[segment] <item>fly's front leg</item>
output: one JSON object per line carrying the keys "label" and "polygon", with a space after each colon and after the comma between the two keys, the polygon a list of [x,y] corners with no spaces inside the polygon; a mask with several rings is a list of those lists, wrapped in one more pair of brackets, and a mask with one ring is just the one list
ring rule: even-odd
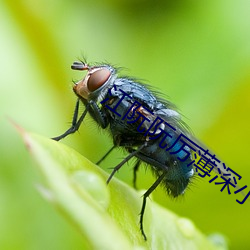
{"label": "fly's front leg", "polygon": [[78,120],[79,104],[79,98],[76,103],[71,127],[64,133],[62,135],[52,138],[54,140],[58,141],[62,139],[70,134],[75,133],[79,128],[82,122],[88,111],[89,107],[89,105],[87,105],[85,110],[80,117],[78,121],[77,118]]}

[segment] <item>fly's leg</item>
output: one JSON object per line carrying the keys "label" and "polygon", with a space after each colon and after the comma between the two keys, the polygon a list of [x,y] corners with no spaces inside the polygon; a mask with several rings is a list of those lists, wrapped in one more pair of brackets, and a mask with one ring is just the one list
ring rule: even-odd
{"label": "fly's leg", "polygon": [[98,106],[97,103],[92,100],[90,100],[89,103],[90,107],[89,112],[94,115],[93,116],[96,120],[99,125],[101,125],[101,126],[103,129],[107,127],[108,124],[107,119],[105,114],[103,113],[102,112]]}
{"label": "fly's leg", "polygon": [[71,134],[77,131],[79,128],[82,122],[88,111],[88,105],[85,110],[80,117],[78,121],[77,122],[78,117],[79,107],[79,98],[76,103],[71,127],[64,133],[62,135],[52,138],[54,140],[58,141],[62,139],[70,134]]}
{"label": "fly's leg", "polygon": [[95,115],[94,116],[96,120],[101,126],[102,128],[106,128],[108,124],[107,121],[106,117],[101,111],[97,104],[93,101],[91,101],[87,104],[86,108],[78,120],[79,106],[80,101],[78,98],[75,108],[72,123],[71,127],[64,133],[61,135],[57,137],[51,138],[54,140],[58,141],[62,139],[70,134],[75,133],[79,128],[87,113],[88,112],[90,112]]}
{"label": "fly's leg", "polygon": [[111,153],[116,146],[114,145],[101,159],[95,164],[98,165]]}
{"label": "fly's leg", "polygon": [[114,168],[107,181],[107,185],[108,184],[116,172],[127,162],[133,157],[141,150],[146,146],[146,143],[142,145],[136,150],[135,150],[131,153],[119,164]]}
{"label": "fly's leg", "polygon": [[164,178],[166,174],[165,172],[161,175],[160,175],[150,188],[144,193],[143,197],[143,201],[141,210],[140,215],[140,229],[142,234],[144,238],[144,240],[147,240],[147,238],[143,228],[143,218],[146,206],[146,200],[149,195],[153,192],[162,181]]}
{"label": "fly's leg", "polygon": [[135,165],[133,169],[133,186],[136,190],[137,189],[136,186],[137,172],[141,163],[141,161],[139,160],[137,160]]}

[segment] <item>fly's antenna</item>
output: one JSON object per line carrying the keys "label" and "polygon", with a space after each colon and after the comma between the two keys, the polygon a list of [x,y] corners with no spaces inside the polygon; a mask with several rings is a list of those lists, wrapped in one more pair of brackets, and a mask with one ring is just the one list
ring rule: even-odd
{"label": "fly's antenna", "polygon": [[72,66],[71,64],[71,69],[76,70],[89,70],[90,68],[86,63],[82,62],[74,61],[76,62],[73,62]]}

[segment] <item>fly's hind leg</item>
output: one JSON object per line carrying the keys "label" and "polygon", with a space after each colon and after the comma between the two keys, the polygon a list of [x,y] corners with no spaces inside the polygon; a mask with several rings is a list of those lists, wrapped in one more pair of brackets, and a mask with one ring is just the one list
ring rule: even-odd
{"label": "fly's hind leg", "polygon": [[143,197],[143,201],[141,210],[140,215],[140,229],[142,234],[144,238],[144,240],[147,240],[146,234],[145,234],[143,226],[143,222],[144,214],[146,206],[146,200],[148,197],[157,187],[162,181],[164,178],[166,174],[165,171],[164,173],[160,175],[150,188],[144,193]]}

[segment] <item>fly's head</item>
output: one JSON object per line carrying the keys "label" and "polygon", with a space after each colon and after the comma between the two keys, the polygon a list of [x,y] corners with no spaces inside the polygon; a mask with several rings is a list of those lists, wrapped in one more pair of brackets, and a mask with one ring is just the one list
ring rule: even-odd
{"label": "fly's head", "polygon": [[76,95],[82,99],[86,100],[94,99],[100,101],[102,100],[107,92],[109,87],[111,86],[114,81],[116,77],[116,73],[114,68],[108,65],[93,66],[89,66],[88,64],[81,62],[74,62],[71,67],[72,69],[77,70],[84,70],[88,71],[86,75],[83,79],[76,83],[73,89]]}

